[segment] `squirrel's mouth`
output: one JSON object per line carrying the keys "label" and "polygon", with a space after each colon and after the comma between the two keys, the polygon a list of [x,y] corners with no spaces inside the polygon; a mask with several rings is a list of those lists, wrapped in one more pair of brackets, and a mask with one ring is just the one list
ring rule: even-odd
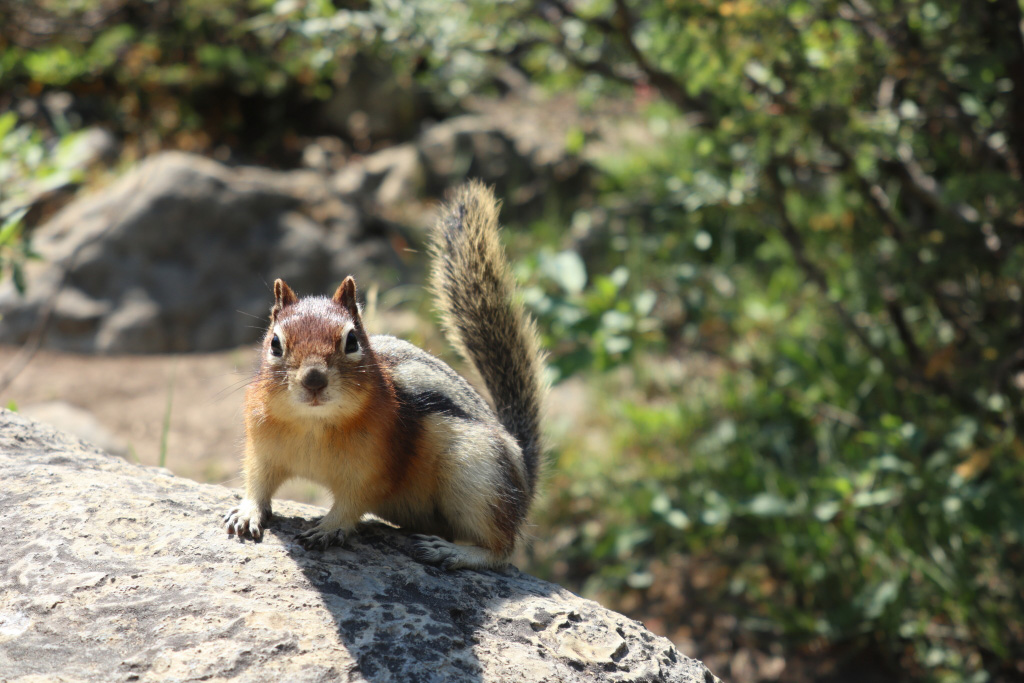
{"label": "squirrel's mouth", "polygon": [[303,388],[298,391],[293,391],[293,400],[301,406],[318,408],[323,406],[330,402],[328,397],[324,391],[313,392]]}

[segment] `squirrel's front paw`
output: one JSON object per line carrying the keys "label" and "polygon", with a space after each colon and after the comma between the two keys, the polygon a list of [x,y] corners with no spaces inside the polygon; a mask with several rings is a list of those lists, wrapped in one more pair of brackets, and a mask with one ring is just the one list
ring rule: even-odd
{"label": "squirrel's front paw", "polygon": [[270,506],[261,506],[257,503],[246,498],[239,506],[233,509],[224,517],[227,533],[231,535],[237,535],[240,541],[247,535],[256,541],[261,541],[264,529],[272,516]]}
{"label": "squirrel's front paw", "polygon": [[317,526],[305,532],[298,535],[297,540],[306,550],[321,549],[326,549],[333,546],[343,546],[347,538],[349,532],[343,528],[326,528],[319,524]]}

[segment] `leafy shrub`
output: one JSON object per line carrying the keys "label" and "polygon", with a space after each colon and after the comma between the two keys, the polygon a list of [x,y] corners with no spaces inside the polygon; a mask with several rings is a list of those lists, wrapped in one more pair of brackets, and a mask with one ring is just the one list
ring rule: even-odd
{"label": "leafy shrub", "polygon": [[71,131],[64,121],[60,121],[58,136],[46,135],[35,126],[28,124],[18,125],[17,116],[12,111],[0,115],[0,186],[3,190],[0,194],[0,282],[10,276],[19,291],[25,291],[23,268],[26,261],[35,257],[30,245],[30,240],[24,233],[24,220],[35,202],[50,193],[80,181],[84,173],[81,161],[80,145],[84,133]]}
{"label": "leafy shrub", "polygon": [[[1024,350],[1021,345],[1022,194],[1024,85],[1008,65],[1024,65],[1018,2],[996,2],[980,7],[850,3],[836,15],[829,3],[615,3],[554,4],[538,13],[516,4],[502,30],[522,45],[522,66],[558,86],[570,81],[586,92],[632,94],[647,112],[647,130],[632,150],[600,158],[604,184],[584,242],[607,246],[588,252],[587,267],[608,272],[627,265],[638,287],[656,293],[653,358],[634,349],[632,392],[620,377],[597,379],[597,422],[611,423],[612,444],[571,436],[560,457],[549,515],[577,532],[562,539],[563,578],[585,580],[592,591],[643,588],[652,558],[710,552],[732,567],[722,595],[736,595],[749,623],[786,639],[873,643],[894,663],[926,677],[981,680],[1020,665],[1024,600],[1017,578],[1022,570]],[[713,380],[665,379],[666,351],[690,351],[690,361],[718,367]],[[596,359],[603,351],[590,328],[559,324],[549,320],[555,348],[583,344]],[[581,369],[570,357],[555,359],[560,368]],[[598,299],[594,282],[576,300]]]}

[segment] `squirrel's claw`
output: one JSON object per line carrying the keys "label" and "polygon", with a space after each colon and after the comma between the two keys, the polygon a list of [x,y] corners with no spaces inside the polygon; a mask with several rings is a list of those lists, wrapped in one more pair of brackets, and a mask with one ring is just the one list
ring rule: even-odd
{"label": "squirrel's claw", "polygon": [[466,567],[480,569],[488,568],[502,570],[508,563],[508,555],[494,552],[478,546],[460,545],[450,542],[438,537],[418,534],[413,534],[411,538],[413,542],[411,554],[418,561],[438,566],[447,571]]}
{"label": "squirrel's claw", "polygon": [[270,512],[261,510],[258,505],[248,504],[248,501],[243,501],[242,504],[228,512],[223,519],[228,535],[236,535],[241,542],[247,535],[255,541],[262,540],[265,522],[269,519]]}

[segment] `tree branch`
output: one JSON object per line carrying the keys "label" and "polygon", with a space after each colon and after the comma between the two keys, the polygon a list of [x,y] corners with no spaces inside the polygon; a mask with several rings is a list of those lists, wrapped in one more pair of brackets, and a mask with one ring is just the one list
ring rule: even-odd
{"label": "tree branch", "polygon": [[678,108],[682,110],[698,111],[705,114],[709,113],[709,104],[690,97],[682,83],[678,81],[671,75],[653,66],[636,44],[633,37],[635,23],[624,0],[615,0],[615,15],[618,25],[618,36],[637,65],[646,76],[651,85],[655,87]]}
{"label": "tree branch", "polygon": [[809,280],[815,284],[830,303],[833,309],[844,324],[858,339],[865,349],[876,356],[881,356],[881,351],[874,346],[852,316],[839,301],[832,300],[828,295],[829,289],[827,279],[823,271],[808,258],[802,236],[790,218],[784,202],[785,186],[781,179],[777,162],[771,161],[765,170],[772,188],[772,195],[779,218],[780,231],[787,242],[796,261]]}
{"label": "tree branch", "polygon": [[898,301],[893,298],[886,301],[886,309],[896,329],[901,342],[906,350],[909,359],[913,367],[920,371],[924,369],[924,358],[920,348],[915,341],[904,316],[903,310]]}
{"label": "tree branch", "polygon": [[[779,221],[780,231],[789,245],[794,258],[809,280],[819,288],[845,327],[855,336],[866,351],[879,360],[890,374],[900,377],[919,386],[940,392],[965,409],[975,410],[978,404],[970,394],[961,392],[942,377],[927,378],[914,367],[908,368],[901,365],[895,357],[884,349],[874,345],[841,302],[832,300],[828,295],[828,282],[824,272],[808,257],[802,235],[789,217],[784,201],[785,186],[779,174],[779,165],[774,159],[766,168],[766,175],[772,187],[772,194]],[[919,359],[918,363],[923,362],[923,355],[913,339],[900,311],[895,313],[890,307],[888,311],[908,352],[908,358],[913,364],[915,353]]]}
{"label": "tree branch", "polygon": [[[556,8],[561,16],[585,23],[600,32],[607,38],[621,43],[644,78],[631,81],[635,85],[648,84],[656,89],[684,113],[698,113],[710,116],[710,102],[705,98],[694,98],[688,94],[683,84],[672,75],[654,66],[639,48],[633,37],[635,22],[624,0],[615,0],[615,8],[612,20],[600,17],[580,17],[564,0],[549,0],[550,4]],[[561,51],[574,65],[581,64],[587,71],[604,74],[616,72],[606,65],[581,60],[564,49],[564,40]],[[620,75],[615,75],[616,80],[626,80]],[[547,17],[553,21],[554,17]]]}

